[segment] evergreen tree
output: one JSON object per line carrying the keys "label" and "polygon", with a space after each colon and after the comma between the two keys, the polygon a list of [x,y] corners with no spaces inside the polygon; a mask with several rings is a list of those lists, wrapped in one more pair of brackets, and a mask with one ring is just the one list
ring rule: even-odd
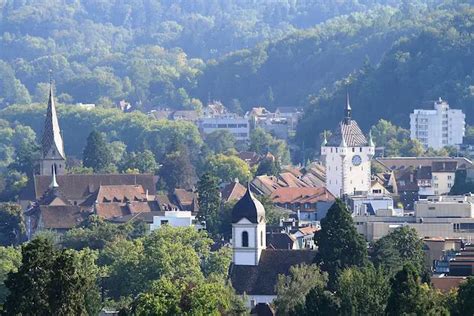
{"label": "evergreen tree", "polygon": [[345,205],[339,198],[334,203],[330,208],[326,216],[321,222],[321,230],[315,234],[315,241],[318,246],[317,260],[320,264],[323,271],[329,272],[329,286],[333,287],[337,274],[346,268],[354,266],[364,266],[367,262],[367,249],[366,244],[362,236],[358,234],[355,227],[351,216]]}
{"label": "evergreen tree", "polygon": [[271,175],[275,176],[279,174],[281,171],[280,165],[278,159],[277,159],[271,155],[267,155],[259,164],[255,175],[257,176],[262,175]]}
{"label": "evergreen tree", "polygon": [[53,315],[49,304],[48,295],[49,286],[51,281],[51,272],[56,257],[56,253],[51,242],[45,238],[37,238],[22,247],[22,258],[21,265],[17,272],[10,274],[5,282],[5,284],[10,292],[4,305],[4,313],[7,315],[45,315]]}
{"label": "evergreen tree", "polygon": [[191,189],[195,183],[196,177],[195,169],[191,163],[188,150],[186,146],[178,143],[179,144],[173,146],[173,150],[168,154],[166,155],[160,168],[159,173],[164,183],[163,184],[169,192],[177,188]]}
{"label": "evergreen tree", "polygon": [[430,288],[428,284],[422,282],[416,268],[411,264],[407,264],[391,279],[391,290],[385,311],[386,315],[448,315],[449,313],[446,306],[442,303],[441,295]]}
{"label": "evergreen tree", "polygon": [[0,204],[0,245],[6,246],[13,245],[18,245],[22,241],[25,236],[26,230],[22,214],[22,210],[20,206],[16,204],[8,203]]}
{"label": "evergreen tree", "polygon": [[205,173],[200,179],[198,183],[198,195],[199,209],[198,216],[199,220],[206,222],[206,227],[208,232],[214,237],[219,231],[219,219],[220,197],[220,193],[218,185],[218,179],[209,173]]}
{"label": "evergreen tree", "polygon": [[302,316],[325,315],[340,315],[340,301],[338,297],[329,291],[325,290],[320,287],[314,287],[307,295],[304,303],[296,306],[288,315],[295,316]]}
{"label": "evergreen tree", "polygon": [[457,299],[457,313],[460,315],[474,315],[474,277],[470,277],[466,282],[462,283],[459,287]]}
{"label": "evergreen tree", "polygon": [[96,314],[100,308],[99,303],[99,292],[96,283],[99,268],[95,265],[96,255],[89,250],[78,252],[71,250],[59,251],[55,249],[51,240],[45,237],[38,237],[22,247],[22,260],[17,272],[9,274],[5,284],[10,292],[4,306],[4,315],[77,315]]}
{"label": "evergreen tree", "polygon": [[424,272],[424,259],[423,242],[414,228],[406,227],[400,227],[377,241],[374,245],[371,255],[373,261],[376,266],[384,268],[388,272],[396,272],[399,268],[407,263],[411,263],[420,275]]}
{"label": "evergreen tree", "polygon": [[94,172],[104,172],[107,168],[111,162],[111,156],[109,152],[107,143],[103,134],[95,130],[93,130],[88,136],[86,145],[83,152],[83,166],[93,168]]}

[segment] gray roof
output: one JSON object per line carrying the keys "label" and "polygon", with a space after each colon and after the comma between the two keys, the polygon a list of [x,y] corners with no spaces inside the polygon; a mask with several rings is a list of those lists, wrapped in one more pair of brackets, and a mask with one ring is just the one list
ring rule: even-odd
{"label": "gray roof", "polygon": [[368,142],[358,125],[357,122],[351,119],[340,121],[340,124],[330,137],[326,146],[331,147],[339,147],[344,139],[346,146],[350,147],[367,146]]}
{"label": "gray roof", "polygon": [[250,222],[255,223],[259,223],[265,219],[265,210],[261,202],[256,199],[251,192],[249,186],[244,196],[236,203],[232,211],[232,223],[237,223],[243,218],[247,218]]}
{"label": "gray roof", "polygon": [[56,110],[54,99],[52,83],[50,85],[49,98],[43,134],[41,144],[42,142],[43,157],[45,157],[49,152],[51,148],[55,149],[61,157],[61,158],[65,159],[65,156],[63,142],[60,131]]}
{"label": "gray roof", "polygon": [[245,293],[251,295],[275,295],[275,286],[278,279],[278,275],[289,275],[291,266],[305,264],[309,265],[313,263],[317,252],[313,250],[282,250],[266,249],[262,251],[260,260],[258,266],[238,265],[232,264],[230,268],[230,276],[231,282],[237,294],[241,294]]}

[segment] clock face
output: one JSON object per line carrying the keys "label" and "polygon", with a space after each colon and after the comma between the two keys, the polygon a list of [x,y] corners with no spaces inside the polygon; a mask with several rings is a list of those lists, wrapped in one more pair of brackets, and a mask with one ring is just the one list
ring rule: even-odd
{"label": "clock face", "polygon": [[358,155],[354,155],[352,159],[352,164],[355,166],[359,166],[362,162],[362,160],[360,156]]}

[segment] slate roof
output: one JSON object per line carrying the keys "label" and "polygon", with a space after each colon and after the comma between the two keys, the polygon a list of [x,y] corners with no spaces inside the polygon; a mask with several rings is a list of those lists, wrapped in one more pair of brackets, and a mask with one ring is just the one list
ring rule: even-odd
{"label": "slate roof", "polygon": [[84,212],[79,206],[69,205],[63,206],[40,206],[40,215],[43,229],[70,229],[75,227],[85,220],[89,214],[88,212]]}
{"label": "slate roof", "polygon": [[432,178],[432,168],[429,166],[423,166],[417,170],[416,175],[417,180],[431,180]]}
{"label": "slate roof", "polygon": [[345,120],[340,122],[338,126],[329,139],[326,146],[331,147],[338,147],[342,144],[342,139],[344,139],[346,146],[351,147],[368,146],[368,142],[357,123],[357,122],[351,119],[352,120]]}
{"label": "slate roof", "polygon": [[52,84],[50,84],[48,105],[47,112],[44,125],[44,129],[41,142],[42,146],[43,153],[43,157],[47,156],[51,149],[54,149],[61,157],[61,158],[65,159],[64,147],[62,138],[57,117]]}
{"label": "slate roof", "polygon": [[275,233],[269,232],[266,236],[266,244],[267,248],[272,249],[293,249],[293,246],[296,241],[296,239],[292,236],[287,233]]}
{"label": "slate roof", "polygon": [[313,264],[317,252],[312,250],[283,250],[265,249],[262,252],[258,266],[231,265],[230,270],[230,277],[232,285],[238,294],[259,295],[275,295],[275,287],[279,274],[288,275],[291,266],[303,264]]}
{"label": "slate roof", "polygon": [[98,190],[96,199],[99,203],[116,202],[139,201],[146,201],[146,193],[142,185],[101,185]]}
{"label": "slate roof", "polygon": [[457,169],[457,162],[455,161],[436,161],[432,163],[432,172],[455,172]]}
{"label": "slate roof", "polygon": [[253,223],[258,223],[265,219],[265,210],[261,202],[256,199],[251,192],[248,187],[245,195],[236,203],[232,211],[232,223],[237,223],[243,218],[247,219]]}
{"label": "slate roof", "polygon": [[[57,182],[62,193],[66,197],[70,200],[84,200],[99,189],[100,185],[132,185],[137,184],[142,186],[144,190],[148,190],[150,195],[156,195],[156,188],[155,186],[156,180],[153,175],[143,174],[68,174],[66,175],[57,175]],[[24,199],[33,201],[38,199],[48,190],[51,183],[51,177],[47,176],[35,175],[33,186],[28,186],[29,191],[21,195]]]}
{"label": "slate roof", "polygon": [[457,162],[457,169],[464,169],[469,168],[473,166],[472,162],[468,159],[464,157],[453,157],[449,158],[443,157],[386,157],[375,158],[376,160],[385,167],[390,170],[402,169],[411,167],[416,168],[423,166],[432,166],[433,163],[438,162],[449,162]]}

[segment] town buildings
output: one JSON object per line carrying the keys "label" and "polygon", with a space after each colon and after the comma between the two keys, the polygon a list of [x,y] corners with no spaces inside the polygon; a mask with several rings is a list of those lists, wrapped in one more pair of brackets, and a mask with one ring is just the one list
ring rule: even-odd
{"label": "town buildings", "polygon": [[448,146],[454,146],[462,144],[465,133],[465,115],[461,110],[455,109],[450,109],[449,104],[440,98],[439,100],[434,102],[434,108],[429,110],[417,109],[410,115],[410,135],[412,139],[418,139],[424,146],[426,148],[430,147],[435,149],[439,149]]}
{"label": "town buildings", "polygon": [[352,112],[349,100],[349,96],[347,96],[345,111],[345,116],[333,133],[329,140],[324,139],[321,148],[321,155],[326,168],[326,187],[331,193],[337,197],[363,192],[369,192],[371,185],[371,160],[374,155],[375,147],[369,134],[369,141],[362,132],[357,123],[351,116]]}

